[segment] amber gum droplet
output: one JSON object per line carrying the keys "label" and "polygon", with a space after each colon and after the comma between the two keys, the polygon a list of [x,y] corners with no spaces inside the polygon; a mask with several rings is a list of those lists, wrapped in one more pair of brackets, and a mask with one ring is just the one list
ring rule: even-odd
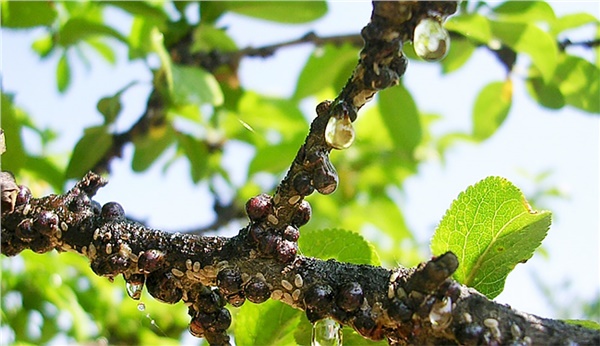
{"label": "amber gum droplet", "polygon": [[419,22],[417,26],[415,27],[413,41],[415,53],[421,58],[427,61],[438,61],[445,57],[449,50],[450,42],[449,35],[447,31],[438,20],[431,18],[425,18]]}
{"label": "amber gum droplet", "polygon": [[345,114],[341,116],[332,116],[328,121],[325,131],[325,139],[327,143],[331,146],[336,149],[345,149],[351,146],[355,138],[355,134],[353,126],[349,116]]}

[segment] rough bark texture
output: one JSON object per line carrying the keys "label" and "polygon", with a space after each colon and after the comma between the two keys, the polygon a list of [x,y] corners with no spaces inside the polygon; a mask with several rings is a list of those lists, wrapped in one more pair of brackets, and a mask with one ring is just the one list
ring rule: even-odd
{"label": "rough bark texture", "polygon": [[366,338],[377,340],[385,339],[391,344],[487,344],[491,345],[572,344],[600,344],[600,333],[580,327],[523,313],[491,301],[477,292],[450,279],[458,264],[455,254],[447,253],[411,269],[401,267],[393,269],[320,260],[297,255],[298,229],[309,220],[311,211],[304,197],[315,191],[328,195],[337,187],[338,177],[328,157],[332,147],[325,139],[325,129],[331,117],[356,119],[358,111],[377,91],[397,84],[406,67],[406,60],[402,52],[403,42],[410,40],[415,25],[425,17],[442,20],[456,10],[456,2],[374,2],[371,21],[361,33],[365,41],[358,66],[337,99],[321,103],[306,139],[285,177],[273,195],[260,195],[247,202],[246,209],[251,222],[233,238],[199,236],[154,230],[127,220],[121,205],[110,202],[101,207],[91,198],[108,181],[91,172],[65,194],[34,198],[25,186],[17,186],[12,175],[2,174],[2,219],[1,250],[4,255],[13,256],[28,248],[38,254],[55,250],[76,252],[90,259],[91,267],[96,274],[110,278],[123,274],[134,300],[144,284],[153,297],[168,304],[183,300],[189,307],[191,333],[216,345],[230,343],[226,331],[232,321],[225,302],[239,307],[246,299],[258,304],[271,298],[305,311],[310,321],[331,317],[343,324],[351,326]]}

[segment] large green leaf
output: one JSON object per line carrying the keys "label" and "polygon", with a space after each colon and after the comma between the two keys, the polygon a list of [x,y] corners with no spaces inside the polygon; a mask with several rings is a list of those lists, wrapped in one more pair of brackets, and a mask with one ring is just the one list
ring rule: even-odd
{"label": "large green leaf", "polygon": [[235,337],[236,345],[243,346],[247,346],[259,345],[263,346],[272,345],[276,346],[295,345],[294,333],[299,323],[302,312],[278,301],[270,300],[261,304],[255,304],[248,302],[241,307],[236,315],[232,329]]}
{"label": "large green leaf", "polygon": [[54,21],[57,15],[57,12],[53,3],[46,1],[2,1],[1,5],[2,13],[2,21],[1,26],[7,28],[28,28],[38,26],[50,26]]}
{"label": "large green leaf", "polygon": [[358,60],[358,48],[347,44],[340,47],[328,45],[314,50],[305,65],[299,77],[294,95],[294,98],[299,99],[315,94],[327,88],[334,88],[336,93],[342,85],[339,85],[338,76],[343,76],[343,82],[347,80]]}
{"label": "large green leaf", "polygon": [[175,105],[192,104],[199,105],[206,104],[219,105],[223,103],[223,94],[217,81],[212,74],[199,67],[195,67],[172,65],[171,68],[173,79],[173,90],[171,95],[171,99]]}
{"label": "large green leaf", "polygon": [[415,149],[421,141],[422,133],[419,113],[416,105],[408,90],[403,85],[399,85],[392,88],[389,88],[380,92],[378,105],[386,128],[394,144],[395,149],[403,153],[411,158]]}
{"label": "large green leaf", "polygon": [[529,23],[508,22],[492,21],[490,22],[493,35],[499,39],[508,46],[518,53],[526,53],[531,59],[533,64],[541,71],[542,77],[546,82],[551,79],[555,71],[558,57],[558,49],[555,39],[550,35],[539,28],[535,24]]}
{"label": "large green leaf", "polygon": [[361,264],[380,265],[380,260],[373,246],[369,243],[360,235],[351,231],[339,229],[324,229],[322,230],[302,230],[298,244],[303,255],[322,259],[326,260],[332,258],[342,262]]}
{"label": "large green leaf", "polygon": [[496,132],[506,118],[510,110],[512,102],[512,83],[510,78],[503,82],[493,82],[489,84],[482,89],[475,102],[472,116],[473,120],[473,135],[475,139],[482,140],[486,139]]}
{"label": "large green leaf", "polygon": [[66,171],[66,178],[80,178],[93,168],[109,149],[112,145],[113,137],[108,131],[108,126],[97,126],[85,129],[83,136],[75,146]]}
{"label": "large green leaf", "polygon": [[307,2],[301,1],[263,1],[259,2],[253,1],[229,1],[222,4],[225,10],[252,17],[276,22],[296,24],[309,22],[320,18],[327,13],[327,5],[325,1],[311,1]]}
{"label": "large green leaf", "polygon": [[544,21],[550,23],[554,21],[556,17],[552,8],[546,1],[534,0],[530,0],[528,1],[507,1],[502,3],[493,9],[495,14],[504,21],[515,21],[525,23],[529,23],[539,21]]}
{"label": "large green leaf", "polygon": [[518,263],[524,263],[530,258],[546,236],[551,220],[551,213],[547,211],[533,211],[520,190],[507,180],[499,177],[489,177],[463,191],[452,204],[441,221],[431,241],[431,251],[435,256],[451,250],[459,258],[459,266],[454,276],[457,281],[474,288],[492,299],[502,292],[506,278]]}

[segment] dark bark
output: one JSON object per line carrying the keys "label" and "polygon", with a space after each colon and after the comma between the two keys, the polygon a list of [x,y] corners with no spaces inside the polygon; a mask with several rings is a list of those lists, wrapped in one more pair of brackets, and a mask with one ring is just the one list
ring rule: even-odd
{"label": "dark bark", "polygon": [[[1,249],[4,255],[13,256],[27,248],[40,254],[54,250],[75,252],[90,258],[92,271],[109,279],[122,274],[131,285],[146,285],[150,294],[167,304],[183,300],[190,308],[191,328],[195,335],[204,336],[215,344],[224,342],[222,330],[203,327],[218,318],[225,300],[238,307],[246,299],[256,303],[263,302],[269,297],[305,311],[310,321],[329,316],[354,328],[365,337],[375,340],[386,339],[392,344],[518,344],[599,344],[600,332],[516,311],[505,305],[495,303],[472,289],[460,285],[449,278],[458,266],[457,258],[450,252],[412,269],[399,267],[391,270],[365,265],[357,265],[297,256],[282,256],[278,249],[278,237],[270,238],[272,243],[262,244],[257,230],[261,224],[253,222],[233,238],[186,235],[150,229],[125,219],[121,207],[109,202],[100,211],[91,199],[95,192],[107,182],[96,174],[89,174],[65,195],[19,199],[13,212],[5,211],[2,217]],[[220,287],[212,293],[207,287]]]}
{"label": "dark bark", "polygon": [[351,326],[366,338],[377,340],[385,339],[391,344],[487,344],[491,345],[568,344],[600,344],[600,332],[519,312],[491,301],[477,292],[450,279],[459,264],[454,254],[447,253],[411,269],[401,267],[393,269],[320,260],[297,255],[298,229],[310,219],[310,206],[302,199],[315,190],[324,194],[333,193],[339,180],[329,160],[329,152],[336,146],[326,139],[325,130],[331,118],[355,120],[359,110],[377,91],[397,84],[407,65],[401,47],[412,35],[415,25],[425,17],[441,20],[456,11],[456,2],[375,2],[371,22],[361,31],[365,45],[354,73],[336,100],[320,103],[306,140],[273,196],[263,195],[251,199],[245,206],[251,223],[232,238],[199,236],[154,230],[126,219],[122,207],[116,203],[107,203],[101,209],[91,198],[108,181],[91,172],[66,194],[32,198],[26,187],[19,187],[5,174],[1,186],[11,186],[11,194],[2,194],[2,201],[12,206],[2,210],[1,250],[4,255],[13,256],[28,248],[38,254],[55,250],[76,252],[90,259],[92,269],[96,274],[110,278],[123,275],[135,300],[137,291],[145,285],[152,296],[168,304],[183,300],[189,307],[191,334],[206,338],[212,344],[229,344],[227,330],[232,318],[224,306],[226,301],[236,307],[247,299],[257,304],[271,298],[305,311],[310,321],[331,317],[343,324]]}

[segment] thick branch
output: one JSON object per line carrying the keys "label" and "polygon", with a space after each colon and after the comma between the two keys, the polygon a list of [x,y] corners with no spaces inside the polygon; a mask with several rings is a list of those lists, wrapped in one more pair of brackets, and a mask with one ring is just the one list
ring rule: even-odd
{"label": "thick branch", "polygon": [[[220,310],[209,304],[222,308],[223,298],[238,307],[246,299],[259,303],[271,298],[305,311],[311,322],[327,316],[353,327],[365,337],[376,340],[386,338],[392,344],[567,344],[573,342],[580,344],[599,344],[600,333],[580,327],[519,312],[489,300],[480,294],[449,279],[458,264],[455,255],[448,253],[412,269],[398,268],[391,270],[378,267],[342,263],[298,256],[287,262],[266,255],[253,239],[252,225],[243,229],[233,238],[192,236],[158,231],[125,220],[123,210],[116,203],[108,203],[99,211],[90,198],[107,182],[95,174],[89,174],[70,191],[60,196],[52,195],[38,199],[32,198],[21,186],[13,212],[5,212],[2,217],[2,254],[12,256],[28,248],[40,254],[54,250],[76,252],[89,258],[95,274],[111,278],[122,274],[131,285],[146,286],[151,295],[165,303],[175,303],[182,299],[189,306],[192,317],[191,332],[199,332],[195,321],[219,316]],[[201,334],[214,344],[226,343],[220,329],[201,328]],[[219,291],[211,291],[208,287],[219,286]]]}

